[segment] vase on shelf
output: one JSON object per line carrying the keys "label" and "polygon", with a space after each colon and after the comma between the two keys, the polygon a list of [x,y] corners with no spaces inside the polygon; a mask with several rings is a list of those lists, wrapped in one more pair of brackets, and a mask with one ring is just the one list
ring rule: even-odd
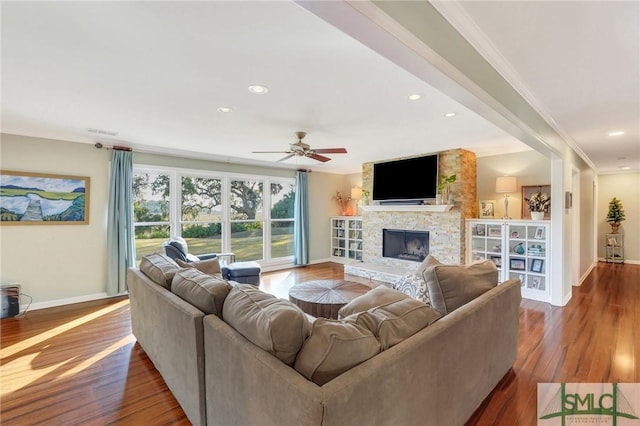
{"label": "vase on shelf", "polygon": [[544,212],[531,211],[531,216],[532,220],[542,220],[544,217]]}

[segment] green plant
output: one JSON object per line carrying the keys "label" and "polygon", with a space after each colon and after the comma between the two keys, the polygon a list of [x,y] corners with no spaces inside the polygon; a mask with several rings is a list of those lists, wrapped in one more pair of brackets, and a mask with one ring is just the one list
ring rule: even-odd
{"label": "green plant", "polygon": [[449,189],[449,186],[456,181],[458,175],[454,174],[449,176],[444,175],[441,177],[440,182],[437,187],[440,191],[441,190]]}
{"label": "green plant", "polygon": [[609,207],[607,217],[607,222],[614,224],[618,224],[626,219],[624,210],[621,201],[614,197],[609,203]]}

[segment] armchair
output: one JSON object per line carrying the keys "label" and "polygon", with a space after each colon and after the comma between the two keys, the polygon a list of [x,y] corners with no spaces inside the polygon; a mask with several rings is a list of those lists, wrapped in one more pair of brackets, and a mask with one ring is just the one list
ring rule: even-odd
{"label": "armchair", "polygon": [[235,260],[235,253],[211,253],[196,255],[189,253],[187,242],[181,238],[177,237],[163,243],[164,250],[167,256],[173,259],[179,259],[185,262],[193,262],[203,260],[212,259],[218,257],[230,257],[232,264]]}

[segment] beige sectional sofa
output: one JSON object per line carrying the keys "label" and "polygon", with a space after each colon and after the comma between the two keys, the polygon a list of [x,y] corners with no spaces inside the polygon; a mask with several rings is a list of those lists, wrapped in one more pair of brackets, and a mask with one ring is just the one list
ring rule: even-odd
{"label": "beige sectional sofa", "polygon": [[[194,425],[401,425],[462,425],[509,370],[516,359],[520,297],[520,281],[511,280],[481,291],[480,295],[469,301],[461,301],[459,293],[442,291],[446,314],[440,318],[418,306],[422,320],[427,314],[429,325],[398,340],[398,327],[391,327],[389,334],[383,333],[381,324],[389,324],[401,316],[405,331],[408,316],[397,314],[398,306],[412,305],[405,312],[417,312],[414,303],[400,300],[389,307],[372,308],[364,314],[355,311],[340,323],[323,320],[305,326],[286,301],[273,300],[247,285],[212,284],[213,277],[205,278],[182,272],[182,298],[170,291],[176,271],[161,262],[151,272],[133,268],[128,271],[133,333]],[[372,332],[378,340],[387,339],[376,354],[333,378],[318,379],[299,366],[303,353],[309,353],[312,339],[323,324],[338,327],[343,323],[371,328],[370,321],[378,321]],[[201,299],[203,289],[217,302],[199,306],[210,312],[202,311],[183,299],[193,297],[184,294],[184,279],[201,282],[193,285]],[[430,286],[439,285],[437,273],[432,270]],[[282,336],[296,336],[292,350]],[[242,312],[248,316],[257,318],[244,325]],[[280,331],[285,322],[291,330]],[[276,334],[272,341],[261,337]],[[459,307],[448,304],[452,301],[463,304]],[[257,328],[251,331],[254,322]]]}

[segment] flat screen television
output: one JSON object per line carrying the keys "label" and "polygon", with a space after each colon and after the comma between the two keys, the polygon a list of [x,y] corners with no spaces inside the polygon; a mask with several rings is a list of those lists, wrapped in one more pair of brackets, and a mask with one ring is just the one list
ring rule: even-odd
{"label": "flat screen television", "polygon": [[436,198],[438,178],[438,154],[378,163],[373,164],[373,200],[385,201],[390,200],[402,201],[407,200],[419,200]]}

